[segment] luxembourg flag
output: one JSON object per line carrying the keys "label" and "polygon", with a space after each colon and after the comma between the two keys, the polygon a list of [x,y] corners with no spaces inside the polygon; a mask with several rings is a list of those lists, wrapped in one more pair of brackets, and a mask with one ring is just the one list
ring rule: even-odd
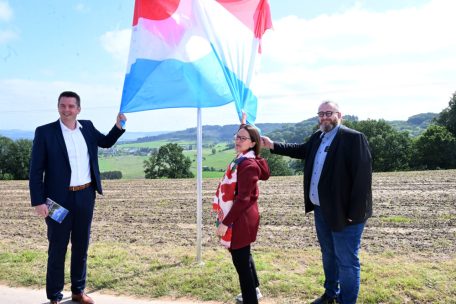
{"label": "luxembourg flag", "polygon": [[243,110],[247,115],[247,121],[253,124],[256,118],[257,96],[252,90],[252,78],[255,68],[255,63],[261,50],[261,39],[264,32],[272,26],[269,5],[266,0],[136,0],[130,51],[122,96],[120,112],[125,113],[166,108],[188,107],[199,108],[220,106],[234,101],[240,118]]}

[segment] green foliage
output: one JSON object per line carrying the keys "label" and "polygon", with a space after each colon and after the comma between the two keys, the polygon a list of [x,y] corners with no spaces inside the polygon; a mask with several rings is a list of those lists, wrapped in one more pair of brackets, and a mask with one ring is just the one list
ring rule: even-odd
{"label": "green foliage", "polygon": [[414,148],[413,167],[419,169],[445,169],[456,168],[456,138],[446,127],[435,125],[431,125],[414,143]]}
{"label": "green foliage", "polygon": [[305,138],[311,135],[314,131],[318,121],[314,116],[313,118],[308,119],[298,123],[294,124],[285,125],[281,128],[268,133],[264,132],[266,135],[275,141],[282,142],[287,142],[296,143],[303,142]]}
{"label": "green foliage", "polygon": [[289,165],[290,169],[294,172],[294,175],[302,175],[304,170],[304,162],[306,161],[299,159],[292,159],[291,161],[290,159]]}
{"label": "green foliage", "polygon": [[101,172],[100,176],[102,180],[103,179],[108,180],[118,179],[122,179],[122,172],[120,171],[104,171],[106,172]]}
{"label": "green foliage", "polygon": [[434,118],[438,116],[438,114],[432,113],[422,113],[416,115],[410,116],[406,122],[411,125],[415,125],[420,126],[424,128],[426,128],[430,125]]}
{"label": "green foliage", "polygon": [[456,92],[455,92],[452,97],[452,98],[449,102],[449,106],[441,112],[436,120],[438,124],[447,128],[449,132],[451,132],[456,138]]}
{"label": "green foliage", "polygon": [[183,154],[183,148],[175,143],[169,143],[160,147],[157,153],[153,153],[148,160],[144,160],[144,166],[145,178],[153,179],[166,177],[167,178],[187,178],[195,176],[190,170],[191,164],[191,160]]}
{"label": "green foliage", "polygon": [[28,179],[30,158],[32,146],[32,141],[24,139],[20,139],[16,141],[14,141],[6,137],[0,136],[0,179],[7,179],[24,180]]}
{"label": "green foliage", "polygon": [[10,170],[9,165],[9,159],[11,152],[11,146],[12,146],[14,142],[10,139],[6,137],[0,136],[0,179],[11,179],[8,177],[12,177],[10,172],[8,171]]}
{"label": "green foliage", "polygon": [[271,175],[272,176],[287,176],[292,175],[292,170],[288,167],[288,163],[286,162],[282,156],[275,154],[270,153],[269,149],[262,149],[261,152],[261,156],[267,160],[270,169]]}
{"label": "green foliage", "polygon": [[412,142],[407,132],[399,132],[394,129],[385,120],[364,120],[366,121],[350,122],[345,122],[346,125],[365,134],[369,143],[373,160],[373,171],[380,172],[397,171],[409,169],[409,162],[412,151]]}
{"label": "green foliage", "polygon": [[[232,141],[233,136],[237,131],[240,125],[236,124],[235,125],[226,125],[222,126],[216,125],[206,125],[202,126],[203,139],[207,142],[228,142]],[[150,136],[138,138],[135,143],[145,142],[166,141],[194,141],[196,137],[197,132],[196,128],[189,128],[184,130],[166,133],[154,136]],[[284,126],[293,125],[292,123],[260,123],[256,125],[262,132],[266,134],[280,128]]]}

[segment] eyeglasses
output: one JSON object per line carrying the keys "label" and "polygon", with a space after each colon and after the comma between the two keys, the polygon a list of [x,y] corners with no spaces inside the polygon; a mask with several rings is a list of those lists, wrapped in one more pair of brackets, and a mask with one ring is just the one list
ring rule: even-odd
{"label": "eyeglasses", "polygon": [[252,139],[249,137],[242,136],[236,135],[235,134],[234,139],[235,141],[240,140],[238,141],[244,142],[248,139]]}
{"label": "eyeglasses", "polygon": [[318,112],[317,115],[322,118],[322,117],[326,116],[327,117],[331,117],[333,114],[338,113],[340,112],[326,111],[325,112],[323,111],[320,112]]}

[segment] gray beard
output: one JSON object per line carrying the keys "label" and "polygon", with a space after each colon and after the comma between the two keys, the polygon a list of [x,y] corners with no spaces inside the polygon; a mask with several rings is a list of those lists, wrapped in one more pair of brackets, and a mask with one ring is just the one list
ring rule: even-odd
{"label": "gray beard", "polygon": [[337,123],[335,122],[331,122],[328,124],[324,124],[326,125],[320,124],[320,129],[321,131],[326,133],[334,129],[337,125]]}

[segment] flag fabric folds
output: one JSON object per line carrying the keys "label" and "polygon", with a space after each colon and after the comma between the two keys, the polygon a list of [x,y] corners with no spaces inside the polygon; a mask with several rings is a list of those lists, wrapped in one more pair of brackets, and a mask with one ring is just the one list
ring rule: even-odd
{"label": "flag fabric folds", "polygon": [[166,108],[189,107],[199,108],[220,106],[234,101],[240,118],[243,110],[247,115],[247,121],[253,124],[256,118],[257,97],[252,87],[252,80],[258,55],[261,51],[261,39],[264,32],[272,26],[268,0],[136,0],[135,5],[130,51],[122,96],[120,112],[125,113]]}

